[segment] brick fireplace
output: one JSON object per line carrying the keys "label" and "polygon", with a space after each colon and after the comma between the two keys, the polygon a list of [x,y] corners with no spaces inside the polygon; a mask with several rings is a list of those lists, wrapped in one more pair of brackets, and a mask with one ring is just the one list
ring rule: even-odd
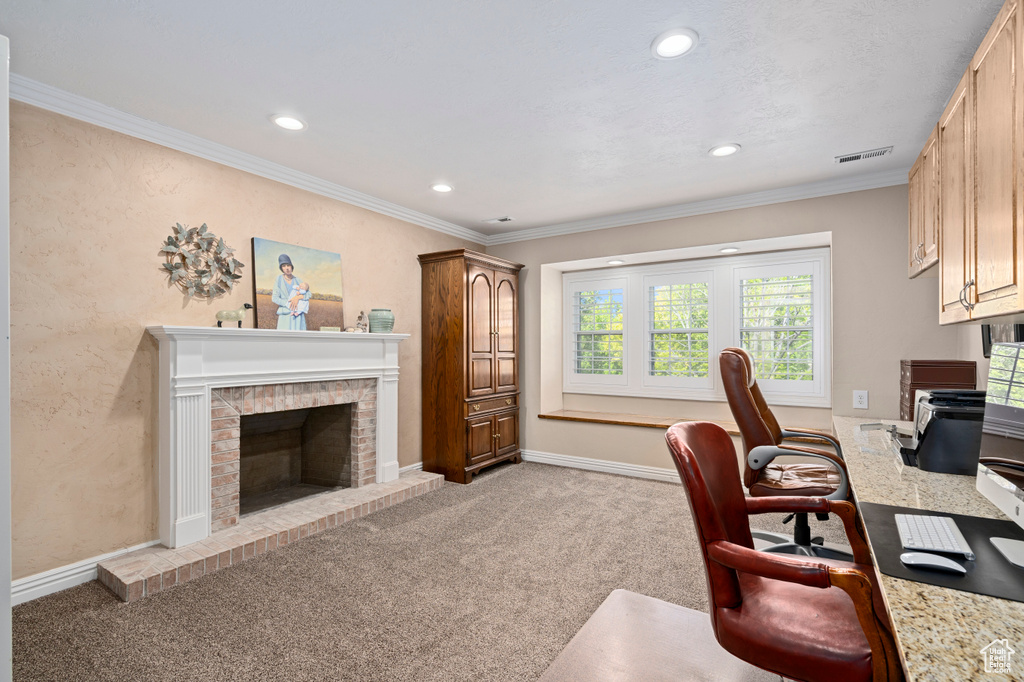
{"label": "brick fireplace", "polygon": [[398,344],[409,335],[153,326],[147,329],[159,342],[160,361],[159,414],[159,526],[161,542],[171,549],[203,540],[215,531],[231,527],[239,522],[242,419],[249,416],[350,405],[348,485],[354,487],[397,480],[397,418]]}
{"label": "brick fireplace", "polygon": [[243,493],[255,495],[302,483],[323,487],[360,487],[376,481],[377,381],[373,379],[343,379],[330,381],[217,388],[211,390],[211,533],[238,524]]}

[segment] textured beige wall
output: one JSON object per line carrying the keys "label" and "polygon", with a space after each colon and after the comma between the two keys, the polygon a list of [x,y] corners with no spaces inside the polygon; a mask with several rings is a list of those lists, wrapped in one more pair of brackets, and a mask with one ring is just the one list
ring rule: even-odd
{"label": "textured beige wall", "polygon": [[[489,253],[524,263],[522,318],[523,354],[521,375],[524,394],[523,437],[526,450],[672,468],[660,430],[539,420],[541,381],[560,381],[559,377],[540,377],[541,300],[541,264],[709,244],[832,231],[833,413],[866,417],[898,417],[899,361],[904,358],[956,358],[958,353],[958,331],[938,324],[938,280],[934,278],[907,280],[907,186],[893,187],[490,247]],[[565,407],[630,413],[731,420],[727,404],[585,396],[566,396]],[[778,408],[776,413],[784,423],[828,427],[830,411],[810,408]],[[852,410],[853,389],[868,389],[870,410]],[[552,333],[549,320],[543,333]]]}
{"label": "textured beige wall", "polygon": [[[55,114],[11,102],[12,457],[13,559],[15,579],[157,538],[155,426],[157,344],[145,331],[145,325],[214,325],[214,313],[252,300],[251,237],[255,236],[339,252],[342,256],[346,324],[353,325],[360,308],[389,307],[396,313],[396,331],[413,334],[401,344],[399,463],[403,466],[420,461],[420,277],[417,253],[478,245]],[[197,225],[205,222],[234,249],[246,266],[242,282],[230,296],[211,302],[188,302],[160,275],[158,250],[175,222]]]}

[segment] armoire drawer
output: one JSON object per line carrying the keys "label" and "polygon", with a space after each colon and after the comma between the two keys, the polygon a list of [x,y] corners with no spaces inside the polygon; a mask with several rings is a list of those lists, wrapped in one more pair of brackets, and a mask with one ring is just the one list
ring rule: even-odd
{"label": "armoire drawer", "polygon": [[465,417],[471,417],[477,415],[504,409],[510,409],[514,407],[518,407],[518,394],[510,394],[501,396],[467,402],[465,406]]}

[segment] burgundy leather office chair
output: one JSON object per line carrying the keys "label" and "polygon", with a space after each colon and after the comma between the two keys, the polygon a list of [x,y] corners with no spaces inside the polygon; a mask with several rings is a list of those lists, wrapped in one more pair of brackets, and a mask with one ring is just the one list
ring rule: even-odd
{"label": "burgundy leather office chair", "polygon": [[[848,477],[839,441],[823,432],[806,429],[782,429],[764,399],[756,382],[753,361],[745,349],[727,348],[720,353],[720,365],[726,396],[743,441],[745,462],[743,481],[752,497],[790,496],[823,497],[832,500],[844,500],[849,498]],[[847,560],[851,558],[848,547],[825,544],[821,538],[812,538],[806,512],[795,513],[794,534],[792,538],[779,534],[755,530],[754,538],[774,543],[762,551],[818,556]],[[832,445],[836,453],[814,448],[784,444],[785,440],[794,438],[811,439]],[[813,459],[813,463],[774,463],[775,458],[784,455]],[[827,520],[827,514],[818,514],[819,520]]]}
{"label": "burgundy leather office chair", "polygon": [[[665,436],[688,497],[706,569],[712,625],[718,642],[728,651],[747,662],[795,680],[832,681],[902,680],[904,676],[868,549],[852,502],[814,497],[753,498],[743,496],[733,442],[724,429],[710,422],[689,422],[673,425]],[[852,546],[855,562],[767,553],[754,550],[748,515],[769,512],[832,512],[841,518]]]}

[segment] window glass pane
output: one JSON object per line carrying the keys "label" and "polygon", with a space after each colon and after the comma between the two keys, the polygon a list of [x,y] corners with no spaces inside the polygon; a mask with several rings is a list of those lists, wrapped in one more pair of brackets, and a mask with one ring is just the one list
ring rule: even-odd
{"label": "window glass pane", "polygon": [[992,353],[990,375],[986,395],[986,402],[997,404],[1003,404],[1018,407],[1024,407],[1024,362],[1018,357],[1020,350],[1017,346],[993,346]]}
{"label": "window glass pane", "polygon": [[623,289],[599,289],[575,292],[573,299],[574,329],[576,338],[574,371],[578,374],[621,375],[623,370],[622,347],[623,311]]}
{"label": "window glass pane", "polygon": [[707,282],[684,283],[648,287],[649,330],[648,371],[650,376],[662,376],[702,378],[708,376],[709,357],[709,306]]}
{"label": "window glass pane", "polygon": [[756,379],[813,381],[813,283],[811,274],[745,279],[740,281],[741,309],[740,345],[751,354],[756,366]]}

